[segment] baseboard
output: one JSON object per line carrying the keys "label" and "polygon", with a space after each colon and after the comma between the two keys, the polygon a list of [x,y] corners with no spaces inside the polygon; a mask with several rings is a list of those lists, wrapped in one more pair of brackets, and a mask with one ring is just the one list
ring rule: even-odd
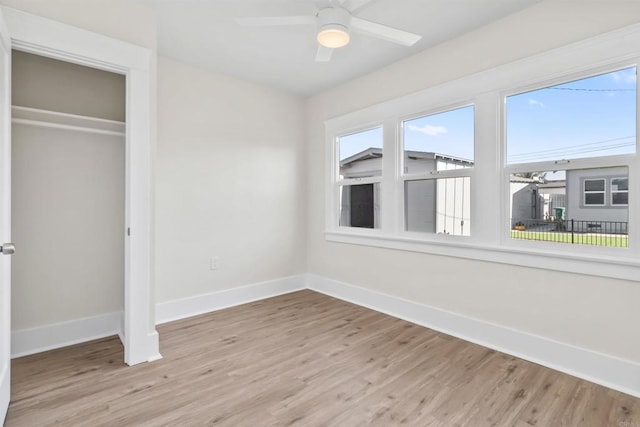
{"label": "baseboard", "polygon": [[122,312],[117,312],[91,317],[78,319],[32,328],[13,331],[11,335],[11,357],[16,358],[84,342],[115,335],[121,335]]}
{"label": "baseboard", "polygon": [[160,324],[193,316],[259,300],[305,289],[305,275],[287,277],[229,289],[156,304],[155,313],[156,324]]}
{"label": "baseboard", "polygon": [[159,351],[159,336],[158,332],[154,330],[153,332],[149,333],[147,337],[148,347],[149,348],[148,353],[150,355],[147,360],[149,362],[157,361],[163,358]]}
{"label": "baseboard", "polygon": [[362,306],[490,348],[605,386],[640,398],[640,363],[638,363],[560,342],[429,306],[308,273],[306,277],[306,288]]}

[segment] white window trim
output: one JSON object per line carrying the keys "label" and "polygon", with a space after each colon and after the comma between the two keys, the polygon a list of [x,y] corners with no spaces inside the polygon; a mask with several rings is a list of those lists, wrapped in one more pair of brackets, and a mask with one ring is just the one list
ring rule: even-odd
{"label": "white window trim", "polygon": [[[640,281],[640,234],[637,227],[629,227],[629,248],[609,248],[574,245],[568,252],[566,246],[556,243],[510,239],[508,199],[508,175],[517,171],[551,170],[549,165],[569,170],[627,165],[630,181],[635,183],[640,172],[640,149],[635,149],[637,154],[573,160],[569,162],[547,162],[506,165],[506,148],[502,142],[505,130],[502,110],[505,96],[631,66],[640,66],[640,59],[636,46],[640,45],[640,23],[631,26],[446,83],[328,120],[325,124],[327,139],[326,225],[325,236],[328,241],[374,246],[586,274]],[[475,132],[474,168],[467,172],[472,180],[472,188],[489,188],[493,190],[482,192],[474,189],[471,196],[472,224],[471,236],[449,236],[426,233],[404,233],[404,218],[401,197],[405,177],[401,175],[401,145],[400,124],[405,117],[415,117],[426,111],[445,111],[453,105],[463,105],[473,103],[475,111]],[[345,134],[354,129],[367,129],[382,124],[384,128],[384,151],[396,156],[384,156],[381,197],[382,228],[374,230],[355,230],[348,227],[338,227],[335,221],[334,170],[335,148],[333,142],[336,135]],[[640,202],[640,189],[629,190],[629,218],[635,218]]]}

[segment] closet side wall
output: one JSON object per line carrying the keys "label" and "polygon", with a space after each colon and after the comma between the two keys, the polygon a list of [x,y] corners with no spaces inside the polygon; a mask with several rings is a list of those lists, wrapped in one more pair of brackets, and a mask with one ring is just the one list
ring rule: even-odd
{"label": "closet side wall", "polygon": [[[125,137],[13,123],[12,192],[13,235],[17,250],[13,260],[12,283],[12,330],[16,331],[122,311],[124,280],[124,217]],[[18,52],[13,52],[13,105],[116,120],[124,119],[125,78],[121,76]]]}

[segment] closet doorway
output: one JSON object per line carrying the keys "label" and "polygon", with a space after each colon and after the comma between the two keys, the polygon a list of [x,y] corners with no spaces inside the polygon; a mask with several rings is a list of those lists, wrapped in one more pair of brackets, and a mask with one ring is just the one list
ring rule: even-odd
{"label": "closet doorway", "polygon": [[[124,321],[125,208],[125,118],[126,78],[122,75],[14,50],[12,54],[12,229],[14,242],[20,249],[13,258],[12,279],[12,353],[17,356],[116,333],[122,338]],[[44,339],[34,339],[33,331],[47,332]]]}
{"label": "closet doorway", "polygon": [[[6,47],[44,57],[116,73],[126,77],[125,216],[126,229],[124,257],[124,321],[123,334],[125,363],[131,365],[160,359],[159,338],[155,329],[152,284],[152,164],[153,98],[154,56],[150,49],[0,5],[0,32],[4,59],[0,75],[4,94],[8,93],[11,80],[9,63],[10,51]],[[5,274],[0,276],[0,305],[6,309],[0,319],[0,406],[4,406],[10,372],[9,354],[10,326],[10,277]],[[8,97],[0,97],[0,124],[4,131],[0,133],[0,146],[9,154],[11,139],[5,123],[12,119]],[[12,239],[9,231],[11,202],[9,189],[4,186],[0,191],[0,211],[3,215],[3,235],[8,243]],[[5,273],[10,271],[11,257],[4,257]],[[10,156],[2,156],[3,164],[10,171]],[[52,244],[51,250],[65,250]],[[9,177],[5,177],[2,183],[9,183]]]}

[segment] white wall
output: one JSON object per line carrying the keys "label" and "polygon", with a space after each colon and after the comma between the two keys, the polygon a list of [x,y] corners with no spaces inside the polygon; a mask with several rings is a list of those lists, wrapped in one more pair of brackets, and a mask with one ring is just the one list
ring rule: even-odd
{"label": "white wall", "polygon": [[[299,98],[225,76],[217,75],[160,56],[158,63],[158,115],[157,190],[156,302],[163,302],[305,272],[305,237],[304,122],[303,101]],[[219,256],[219,269],[210,270],[210,256]]]}
{"label": "white wall", "polygon": [[120,137],[44,128],[25,125],[13,125],[13,207],[13,239],[18,249],[12,260],[12,330],[18,330],[122,311],[124,306],[124,232],[124,138]]}
{"label": "white wall", "polygon": [[640,341],[632,338],[640,335],[640,313],[636,306],[640,298],[640,285],[633,282],[431,255],[328,242],[324,239],[325,136],[323,122],[327,119],[521,58],[626,25],[637,23],[640,17],[640,2],[573,2],[545,1],[522,12],[309,99],[307,106],[308,188],[308,270],[313,273],[549,338],[636,361],[640,360]]}

